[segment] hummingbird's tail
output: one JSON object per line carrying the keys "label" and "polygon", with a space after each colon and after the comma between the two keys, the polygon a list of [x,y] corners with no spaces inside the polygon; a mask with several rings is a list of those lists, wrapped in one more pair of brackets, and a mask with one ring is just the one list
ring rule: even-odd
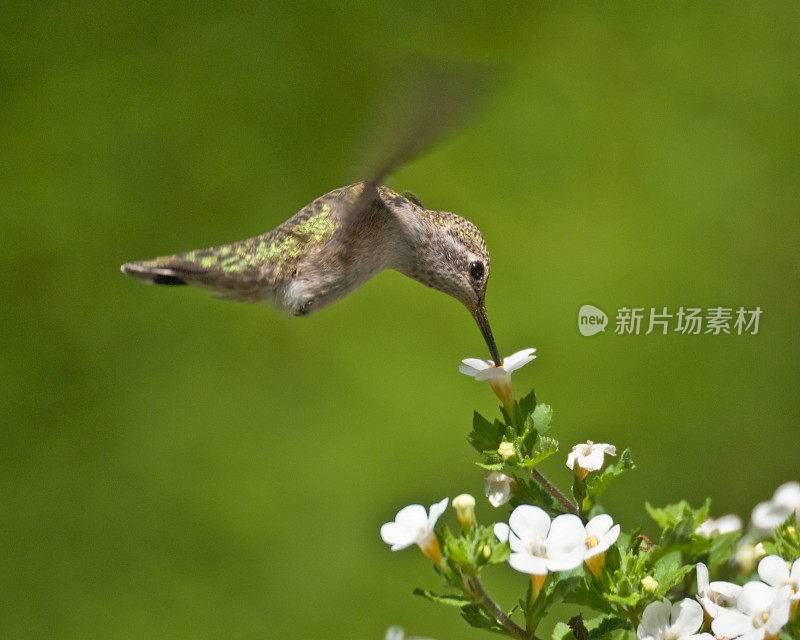
{"label": "hummingbird's tail", "polygon": [[126,263],[121,266],[121,271],[150,284],[173,286],[182,285],[191,285],[211,291],[216,296],[236,300],[256,302],[264,299],[266,293],[261,270],[253,263],[243,264],[241,260],[235,260],[230,257],[239,255],[233,251],[237,245],[224,246],[161,257],[143,261]]}
{"label": "hummingbird's tail", "polygon": [[122,272],[135,277],[150,284],[167,285],[189,285],[188,276],[180,268],[151,264],[155,261],[149,261],[125,263],[121,267]]}

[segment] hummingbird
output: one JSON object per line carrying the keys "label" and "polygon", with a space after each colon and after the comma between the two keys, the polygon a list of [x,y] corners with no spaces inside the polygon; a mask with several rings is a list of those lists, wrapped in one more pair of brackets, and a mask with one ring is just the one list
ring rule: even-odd
{"label": "hummingbird", "polygon": [[[148,283],[168,286],[191,285],[211,291],[216,297],[247,302],[266,302],[293,316],[307,316],[347,296],[383,270],[392,269],[459,300],[475,319],[496,366],[502,365],[487,316],[485,299],[491,259],[480,230],[465,218],[452,212],[426,209],[417,197],[407,192],[400,195],[380,182],[397,167],[418,155],[456,121],[462,118],[475,101],[474,73],[436,68],[421,81],[419,68],[415,71],[414,90],[393,105],[399,139],[382,145],[384,157],[375,163],[370,179],[332,190],[314,200],[273,230],[245,240],[177,254],[122,264],[121,271]],[[409,105],[408,95],[416,103]]]}

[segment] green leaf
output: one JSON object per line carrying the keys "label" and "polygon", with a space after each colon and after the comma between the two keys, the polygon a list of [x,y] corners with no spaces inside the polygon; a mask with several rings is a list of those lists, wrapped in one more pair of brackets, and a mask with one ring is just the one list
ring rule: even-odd
{"label": "green leaf", "polygon": [[694,544],[693,552],[697,555],[705,553],[711,544],[709,540],[695,535],[694,530],[707,519],[711,501],[707,499],[701,507],[694,510],[686,500],[660,508],[652,507],[649,503],[645,504],[647,511],[663,530],[660,543],[664,548],[661,553],[669,551],[673,547],[682,546],[684,551],[689,552]]}
{"label": "green leaf", "polygon": [[659,598],[665,595],[671,588],[680,584],[686,574],[690,572],[694,569],[694,565],[685,565],[681,563],[681,557],[680,553],[676,552],[665,556],[654,564],[651,573],[652,577],[658,582],[658,588],[651,594],[655,598]]}
{"label": "green leaf", "polygon": [[464,596],[445,594],[447,595],[436,594],[428,590],[417,588],[413,590],[414,595],[420,596],[430,601],[440,604],[462,608],[469,605],[473,604],[473,600]]}
{"label": "green leaf", "polygon": [[584,625],[589,632],[589,640],[600,640],[608,634],[619,629],[628,627],[630,623],[626,619],[607,614],[604,614],[588,620],[584,620]]}
{"label": "green leaf", "polygon": [[791,562],[800,557],[800,533],[797,526],[794,514],[791,514],[788,519],[775,530],[772,541],[765,541],[764,545],[768,553],[781,556],[783,559]]}
{"label": "green leaf", "polygon": [[536,430],[539,434],[543,434],[549,430],[552,418],[553,411],[549,405],[539,404],[534,410],[532,415],[533,425]]}
{"label": "green leaf", "polygon": [[493,423],[489,421],[476,411],[473,417],[473,427],[472,432],[468,435],[468,440],[472,446],[480,452],[492,450],[496,450],[501,440],[501,433],[497,426],[498,423]]}
{"label": "green leaf", "polygon": [[518,406],[522,419],[522,423],[524,423],[528,416],[535,413],[536,403],[536,398],[533,388],[529,393],[518,401]]}
{"label": "green leaf", "polygon": [[695,528],[701,524],[707,519],[711,501],[707,499],[705,503],[697,509],[693,509],[686,500],[660,508],[652,507],[649,503],[645,503],[645,507],[650,515],[662,529],[673,527],[687,518],[691,518]]}
{"label": "green leaf", "polygon": [[500,471],[504,468],[505,464],[502,462],[490,463],[486,463],[476,462],[475,464],[479,467],[488,471]]}
{"label": "green leaf", "polygon": [[536,465],[551,455],[557,452],[559,447],[559,442],[553,438],[547,436],[543,436],[539,438],[534,451],[533,464]]}
{"label": "green leaf", "polygon": [[462,608],[461,615],[467,623],[476,628],[493,631],[507,635],[507,632],[497,620],[487,614],[483,608],[475,604],[471,604]]}
{"label": "green leaf", "polygon": [[591,587],[584,580],[583,584],[579,585],[576,589],[565,596],[564,601],[565,603],[591,607],[596,610],[603,610],[607,609],[607,603],[603,597],[596,589]]}
{"label": "green leaf", "polygon": [[573,640],[574,636],[573,635],[572,630],[566,623],[562,622],[558,622],[555,626],[552,633],[552,640]]}
{"label": "green leaf", "polygon": [[626,448],[615,463],[610,465],[591,481],[587,482],[587,495],[592,504],[596,502],[599,497],[606,489],[612,480],[620,476],[624,473],[628,471],[636,468],[630,449]]}
{"label": "green leaf", "polygon": [[719,566],[728,562],[736,553],[741,536],[741,532],[735,531],[725,534],[719,534],[715,533],[712,537],[707,562],[708,566]]}
{"label": "green leaf", "polygon": [[531,469],[550,456],[558,451],[559,443],[555,439],[545,436],[541,436],[538,440],[533,451],[533,457],[526,456],[521,465],[524,469]]}
{"label": "green leaf", "polygon": [[605,594],[605,598],[610,602],[628,607],[636,606],[642,598],[641,594],[637,593],[633,593],[626,596],[622,596],[617,594]]}

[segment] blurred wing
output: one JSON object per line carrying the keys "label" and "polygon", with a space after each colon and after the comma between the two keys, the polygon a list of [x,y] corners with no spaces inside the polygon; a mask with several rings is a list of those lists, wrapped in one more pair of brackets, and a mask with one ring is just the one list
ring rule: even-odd
{"label": "blurred wing", "polygon": [[387,176],[403,165],[426,152],[465,122],[493,95],[500,76],[499,69],[475,65],[445,63],[425,60],[407,64],[389,90],[383,93],[380,101],[373,110],[375,125],[365,133],[364,139],[369,140],[370,150],[365,154],[367,173],[371,176],[346,218],[348,227],[378,198],[378,187]]}

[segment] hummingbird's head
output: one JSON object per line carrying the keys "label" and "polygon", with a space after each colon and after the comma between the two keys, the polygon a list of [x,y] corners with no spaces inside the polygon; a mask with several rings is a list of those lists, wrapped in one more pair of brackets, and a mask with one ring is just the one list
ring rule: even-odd
{"label": "hummingbird's head", "polygon": [[454,297],[462,302],[474,317],[486,342],[495,364],[500,366],[501,361],[485,311],[485,298],[490,266],[489,254],[482,235],[476,226],[460,216],[449,212],[427,211],[424,238],[416,248],[414,262],[408,275],[426,285]]}

